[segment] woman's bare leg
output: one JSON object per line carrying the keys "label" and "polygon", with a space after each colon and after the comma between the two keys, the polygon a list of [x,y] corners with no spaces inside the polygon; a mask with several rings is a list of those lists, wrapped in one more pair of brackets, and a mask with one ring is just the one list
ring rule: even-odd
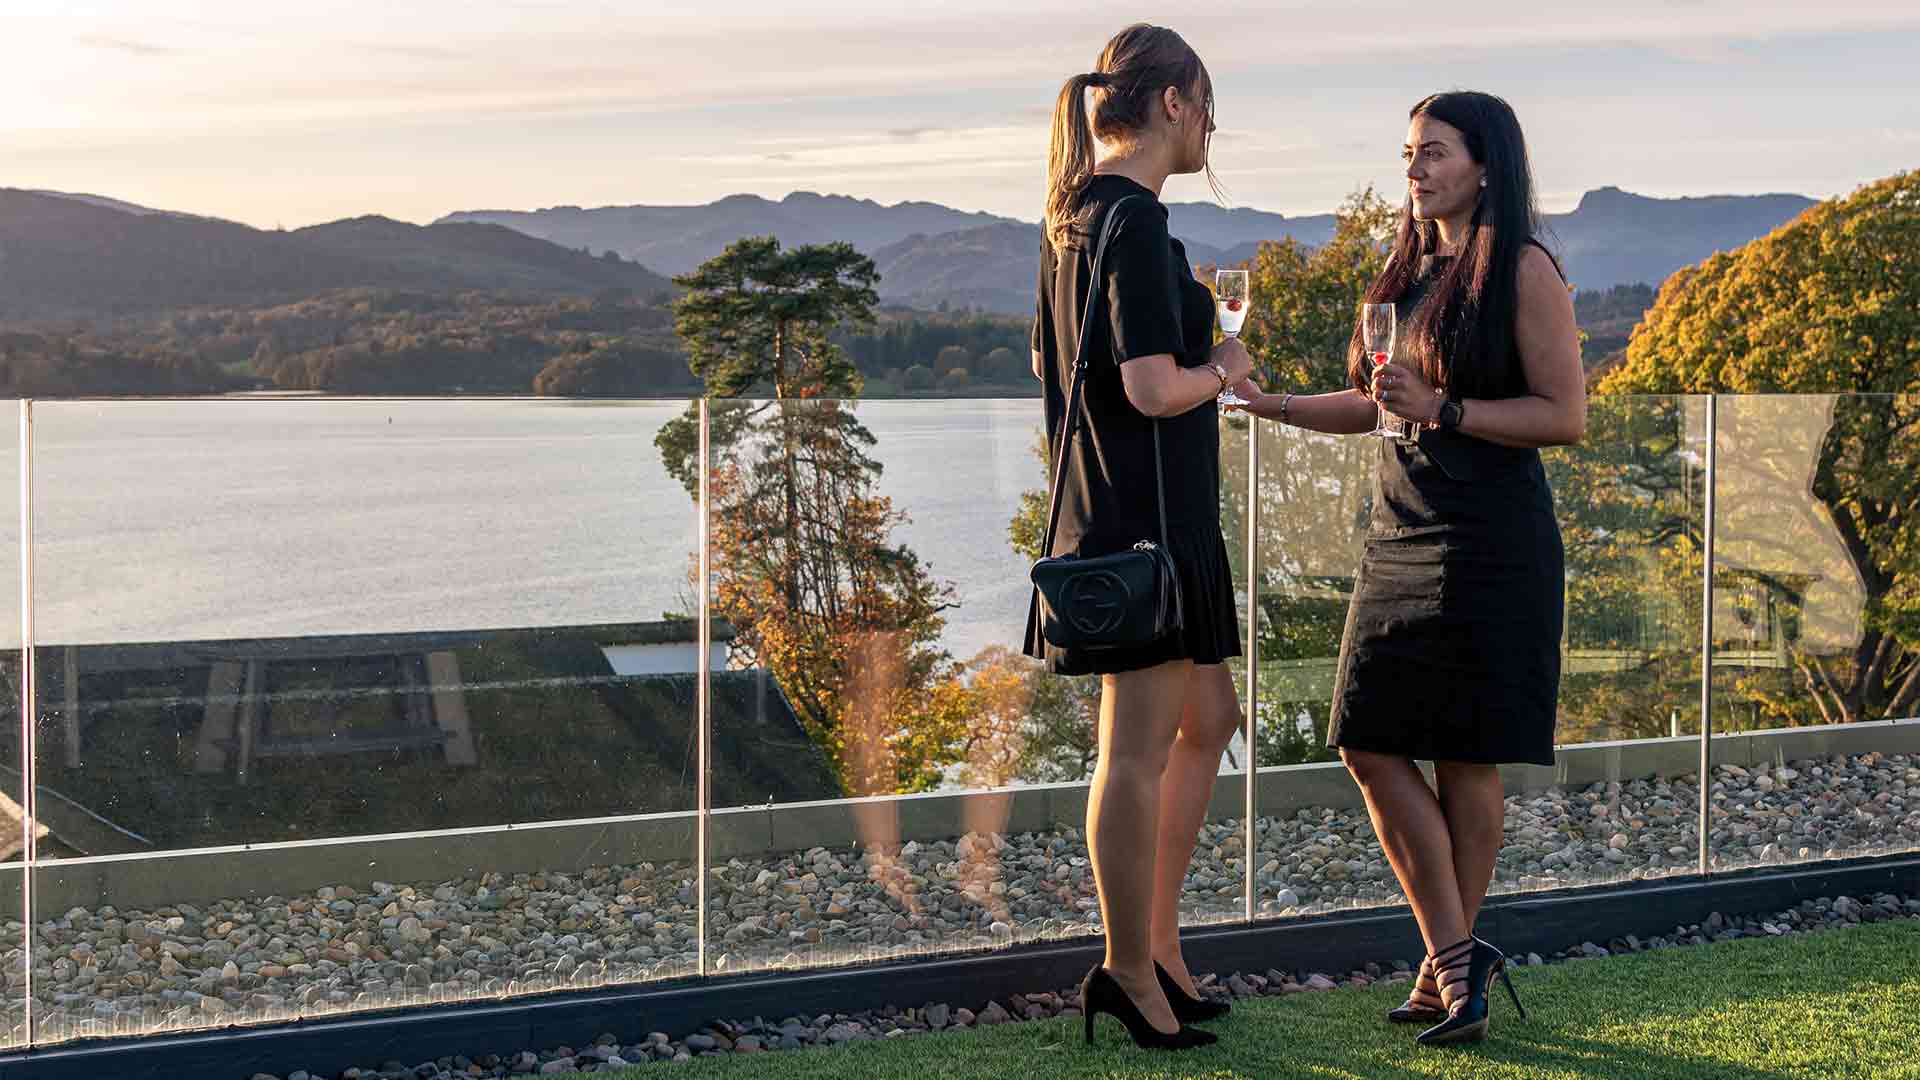
{"label": "woman's bare leg", "polygon": [[1452,847],[1452,858],[1465,928],[1470,934],[1494,874],[1499,852],[1504,842],[1504,788],[1496,766],[1455,762],[1435,762],[1439,804],[1446,821]]}
{"label": "woman's bare leg", "polygon": [[1447,820],[1435,793],[1409,758],[1361,751],[1342,750],[1342,757],[1363,792],[1375,832],[1416,917],[1430,956],[1468,936]]}
{"label": "woman's bare leg", "polygon": [[1155,887],[1155,845],[1160,819],[1160,788],[1175,738],[1194,665],[1185,659],[1148,669],[1104,676],[1099,729],[1099,760],[1092,779],[1087,812],[1087,837],[1106,937],[1105,966],[1154,1027],[1168,1034],[1180,1029],[1153,970],[1152,921]]}
{"label": "woman's bare leg", "polygon": [[1223,665],[1198,665],[1193,669],[1178,732],[1159,788],[1160,818],[1155,855],[1155,884],[1152,929],[1152,956],[1190,996],[1199,997],[1181,951],[1179,935],[1179,904],[1195,848],[1196,839],[1212,797],[1221,756],[1243,719],[1230,670]]}

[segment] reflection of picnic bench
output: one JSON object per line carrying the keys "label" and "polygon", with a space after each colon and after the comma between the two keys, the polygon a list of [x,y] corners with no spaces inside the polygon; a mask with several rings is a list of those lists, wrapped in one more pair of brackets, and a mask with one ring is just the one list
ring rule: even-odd
{"label": "reflection of picnic bench", "polygon": [[277,648],[267,655],[233,652],[210,660],[205,710],[196,745],[195,772],[216,773],[231,769],[243,784],[257,758],[439,749],[450,766],[478,763],[456,656],[451,650],[368,653],[364,642],[328,649],[324,639],[314,639],[297,650]]}
{"label": "reflection of picnic bench", "polygon": [[[23,808],[3,791],[0,791],[0,863],[12,859],[25,848],[25,816]],[[48,835],[48,827],[42,822],[36,822],[35,839],[42,839]]]}

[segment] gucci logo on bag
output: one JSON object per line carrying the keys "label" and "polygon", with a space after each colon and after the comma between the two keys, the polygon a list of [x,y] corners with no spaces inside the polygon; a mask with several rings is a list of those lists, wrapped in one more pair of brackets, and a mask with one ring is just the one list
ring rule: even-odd
{"label": "gucci logo on bag", "polygon": [[1064,591],[1068,619],[1077,630],[1086,635],[1095,636],[1107,633],[1118,627],[1125,616],[1131,594],[1127,585],[1118,575],[1108,571],[1091,571],[1076,575],[1069,580]]}

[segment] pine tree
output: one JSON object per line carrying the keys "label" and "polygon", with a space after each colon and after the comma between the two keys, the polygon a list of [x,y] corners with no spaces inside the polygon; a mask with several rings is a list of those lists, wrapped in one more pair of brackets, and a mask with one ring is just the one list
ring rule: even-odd
{"label": "pine tree", "polygon": [[[783,250],[773,237],[741,239],[676,283],[688,291],[675,304],[676,325],[693,369],[714,397],[735,399],[770,385],[776,400],[709,402],[712,612],[736,625],[733,661],[767,668],[854,795],[920,790],[934,786],[965,745],[972,703],[956,665],[938,643],[953,596],[891,532],[907,519],[876,491],[883,466],[870,454],[875,440],[849,407],[861,390],[860,375],[829,336],[844,325],[872,323],[878,275],[871,261],[843,242]],[[668,468],[692,493],[698,491],[697,422],[691,415],[669,423],[656,439]]]}
{"label": "pine tree", "polygon": [[783,251],[776,237],[740,239],[692,272],[673,280],[686,291],[674,304],[676,329],[688,350],[691,368],[706,384],[711,396],[743,397],[755,387],[770,385],[776,399],[858,395],[861,377],[828,335],[835,327],[872,325],[879,276],[872,261],[843,242],[802,246]]}

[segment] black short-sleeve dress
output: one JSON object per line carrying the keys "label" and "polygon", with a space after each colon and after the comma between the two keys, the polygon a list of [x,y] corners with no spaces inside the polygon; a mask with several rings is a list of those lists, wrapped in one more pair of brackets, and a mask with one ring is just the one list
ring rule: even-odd
{"label": "black short-sleeve dress", "polygon": [[[1139,412],[1125,395],[1120,365],[1131,359],[1169,353],[1182,368],[1205,365],[1212,347],[1214,307],[1210,290],[1195,280],[1183,246],[1168,233],[1166,208],[1149,189],[1123,176],[1099,175],[1082,194],[1090,234],[1107,208],[1126,196],[1106,255],[1104,302],[1092,322],[1091,363],[1082,397],[1086,411],[1067,461],[1059,524],[1050,555],[1074,552],[1088,556],[1111,553],[1160,536],[1155,480],[1153,419]],[[1037,601],[1030,603],[1024,651],[1058,674],[1110,673],[1141,669],[1182,658],[1213,665],[1240,654],[1240,638],[1219,506],[1220,474],[1217,406],[1211,399],[1181,415],[1159,419],[1166,499],[1166,545],[1179,571],[1184,611],[1183,631],[1146,647],[1126,649],[1060,649],[1046,642],[1040,630]],[[1078,234],[1056,254],[1043,241],[1032,347],[1041,354],[1050,460],[1057,460],[1096,236]]]}
{"label": "black short-sleeve dress", "polygon": [[[1481,763],[1553,764],[1564,606],[1564,551],[1539,451],[1504,447],[1452,430],[1419,430],[1413,444],[1382,438],[1371,515],[1342,642],[1335,683],[1329,746],[1421,759]],[[1406,326],[1442,264],[1430,257],[1421,274],[1397,304],[1397,320]],[[1516,355],[1504,396],[1523,394],[1526,385]]]}

